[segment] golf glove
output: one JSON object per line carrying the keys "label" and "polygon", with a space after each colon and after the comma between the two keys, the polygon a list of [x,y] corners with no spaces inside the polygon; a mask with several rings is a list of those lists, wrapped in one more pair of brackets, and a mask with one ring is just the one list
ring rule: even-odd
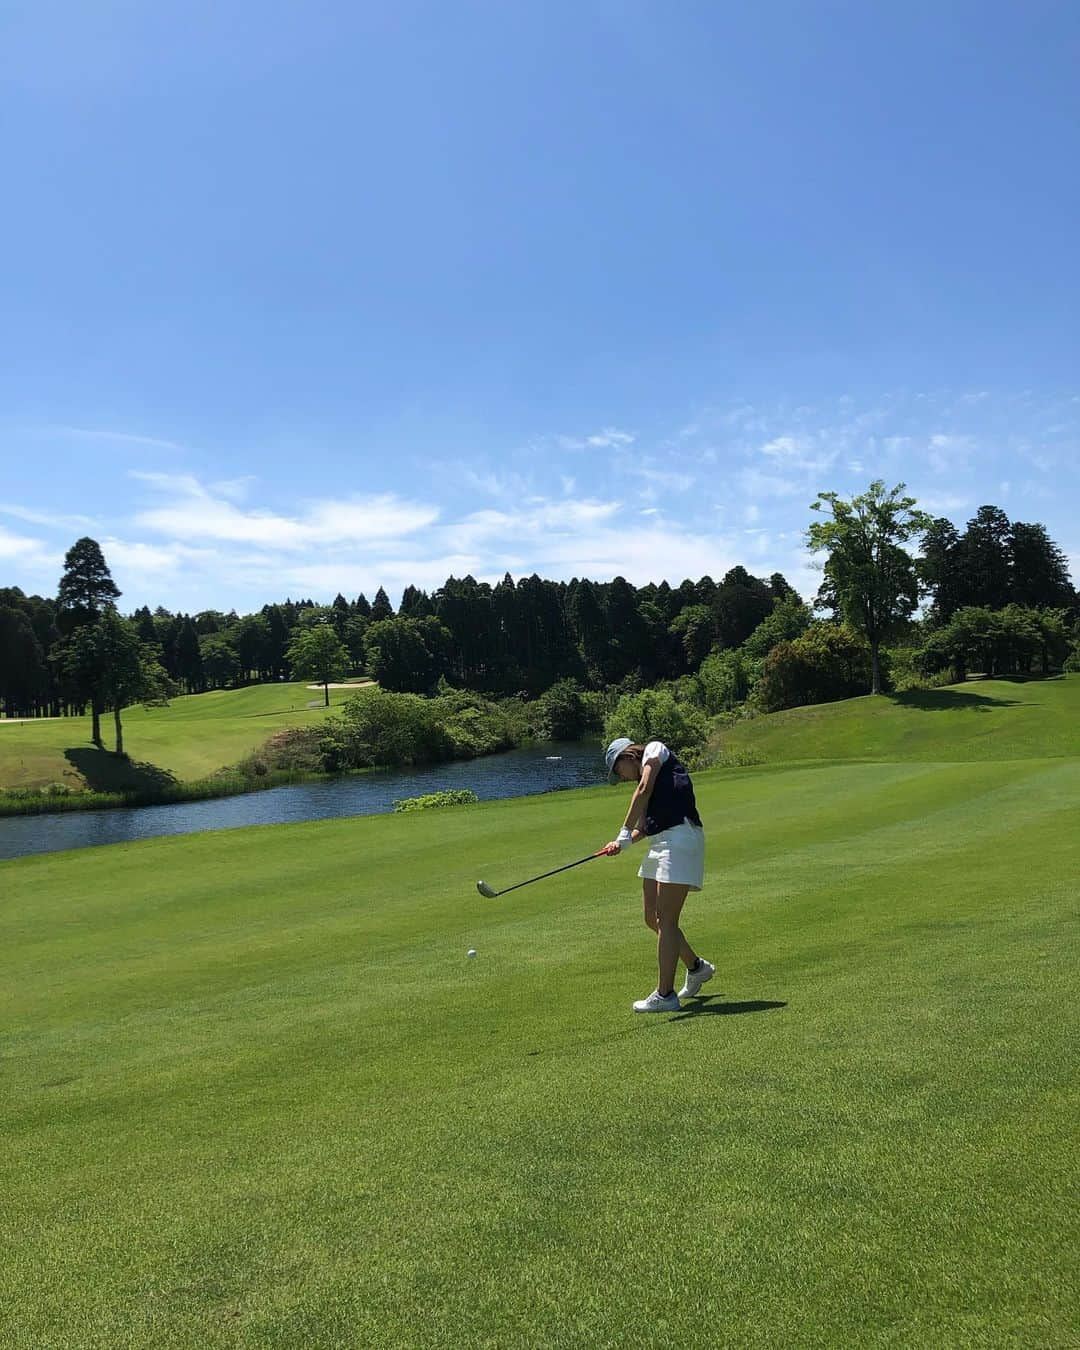
{"label": "golf glove", "polygon": [[619,846],[620,851],[632,845],[633,839],[631,831],[624,827],[620,829],[615,841]]}

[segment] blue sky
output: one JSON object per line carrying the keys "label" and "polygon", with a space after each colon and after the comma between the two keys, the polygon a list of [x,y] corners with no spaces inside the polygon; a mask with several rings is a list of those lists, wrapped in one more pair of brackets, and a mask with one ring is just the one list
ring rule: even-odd
{"label": "blue sky", "polygon": [[1080,8],[1072,3],[561,3],[98,3],[35,2],[8,7],[0,50],[0,119],[8,203],[0,219],[4,320],[0,330],[0,583],[52,594],[66,547],[82,532],[100,539],[128,606],[251,608],[276,598],[437,585],[449,573],[682,579],[743,564],[814,587],[802,537],[817,490],[860,491],[874,476],[906,481],[925,507],[962,523],[984,501],[1046,525],[1080,572],[1080,299],[1076,223],[1080,216]]}

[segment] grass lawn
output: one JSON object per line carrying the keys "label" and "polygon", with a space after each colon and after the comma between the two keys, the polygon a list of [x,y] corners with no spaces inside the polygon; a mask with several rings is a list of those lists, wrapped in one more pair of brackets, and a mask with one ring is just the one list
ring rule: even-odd
{"label": "grass lawn", "polygon": [[769,715],[723,730],[718,741],[727,748],[753,751],[766,762],[836,759],[973,761],[977,760],[1080,756],[1080,677],[1075,675],[1034,681],[982,680],[936,690],[878,697],[869,696]]}
{"label": "grass lawn", "polygon": [[[90,743],[91,717],[44,719],[21,723],[0,722],[0,787],[32,787],[64,782],[75,788],[91,787],[103,792],[141,787],[154,778],[153,770],[162,770],[182,781],[199,779],[246,756],[277,731],[319,722],[354,691],[344,688],[330,689],[331,709],[323,707],[323,690],[310,690],[305,683],[278,683],[178,697],[162,708],[132,707],[123,713],[125,748],[133,763],[118,762],[111,753],[99,751]],[[107,746],[113,745],[112,713],[102,715],[102,732]]]}
{"label": "grass lawn", "polygon": [[719,969],[704,998],[675,1016],[634,1017],[628,1005],[653,987],[652,937],[640,923],[635,856],[599,861],[496,901],[480,900],[475,879],[505,885],[598,847],[617,827],[625,792],[602,788],[411,816],[387,816],[181,837],[0,863],[0,1022],[2,1026],[0,1344],[22,1347],[669,1346],[1075,1346],[1078,1297],[1076,918],[1080,889],[1080,757],[963,761],[944,732],[936,761],[809,763],[709,772],[696,780],[709,838],[707,889],[687,903],[685,930]]}

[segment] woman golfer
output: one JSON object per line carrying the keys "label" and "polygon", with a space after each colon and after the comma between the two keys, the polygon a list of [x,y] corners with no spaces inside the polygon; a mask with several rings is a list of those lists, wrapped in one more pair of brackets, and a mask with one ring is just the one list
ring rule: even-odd
{"label": "woman golfer", "polygon": [[[641,746],[624,737],[612,741],[604,754],[610,783],[634,781],[636,785],[622,828],[605,850],[612,857],[644,836],[649,839],[649,851],[637,874],[643,879],[644,924],[658,934],[658,984],[649,996],[632,1004],[636,1013],[679,1011],[681,998],[695,997],[714,973],[714,967],[694,952],[678,924],[687,893],[702,889],[704,867],[704,832],[689,773],[667,746],[657,740]],[[685,983],[677,995],[673,987],[679,957],[686,966]]]}

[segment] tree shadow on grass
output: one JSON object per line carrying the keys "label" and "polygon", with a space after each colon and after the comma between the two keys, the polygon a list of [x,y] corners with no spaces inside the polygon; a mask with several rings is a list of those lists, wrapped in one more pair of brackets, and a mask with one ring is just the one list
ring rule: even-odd
{"label": "tree shadow on grass", "polygon": [[703,995],[683,1006],[679,1014],[672,1014],[671,1021],[681,1021],[691,1017],[706,1015],[733,1015],[768,1011],[788,1007],[786,1001],[764,1000],[753,1000],[733,1002],[724,1002],[720,995]]}
{"label": "tree shadow on grass", "polygon": [[175,786],[178,781],[172,773],[151,763],[132,761],[125,756],[119,757],[108,751],[90,747],[70,747],[64,751],[66,759],[83,778],[91,790],[104,793],[135,792],[151,795]]}
{"label": "tree shadow on grass", "polygon": [[1024,701],[1015,699],[999,698],[945,689],[937,690],[914,690],[888,696],[895,704],[923,711],[945,711],[966,709],[984,711],[994,707],[1007,707],[1024,706]]}

